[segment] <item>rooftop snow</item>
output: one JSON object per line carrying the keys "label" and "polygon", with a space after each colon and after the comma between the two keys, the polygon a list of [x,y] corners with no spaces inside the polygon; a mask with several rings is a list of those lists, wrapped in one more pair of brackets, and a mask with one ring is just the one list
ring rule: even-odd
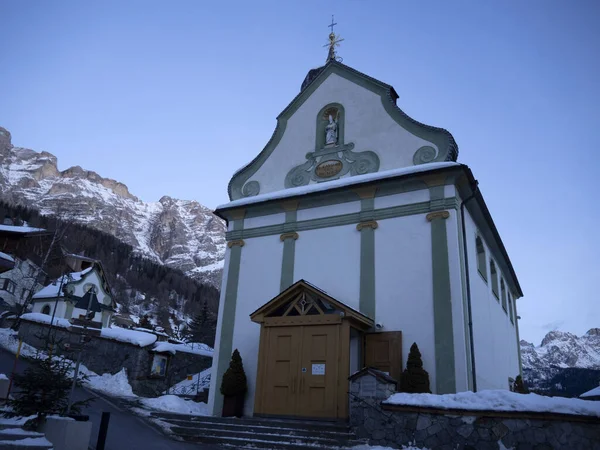
{"label": "rooftop snow", "polygon": [[63,276],[47,286],[46,286],[36,293],[33,297],[34,299],[39,298],[50,298],[61,297],[65,295],[61,290],[61,279],[62,281],[63,287],[70,282],[75,282],[80,281],[82,277],[93,269],[93,267],[90,267],[80,272],[74,272]]}
{"label": "rooftop snow", "polygon": [[[52,318],[50,315],[39,313],[26,313],[21,316],[22,319],[40,323],[50,324]],[[55,317],[53,323],[53,325],[58,327],[65,328],[69,327],[71,324],[67,319]]]}
{"label": "rooftop snow", "polygon": [[174,355],[178,352],[182,352],[200,355],[202,356],[213,357],[213,352],[201,347],[194,347],[184,344],[174,344],[166,342],[159,342],[154,345],[153,351],[160,353],[168,352]]}
{"label": "rooftop snow", "polygon": [[112,328],[102,328],[101,337],[102,337],[128,343],[143,347],[150,345],[156,342],[157,338],[156,335],[145,332],[126,329],[118,327],[114,327]]}
{"label": "rooftop snow", "polygon": [[416,394],[398,393],[391,396],[382,403],[390,405],[404,405],[448,409],[459,409],[466,410],[540,412],[595,416],[600,417],[600,402],[592,402],[574,398],[552,397],[541,396],[536,394],[521,394],[505,390],[484,390],[476,393],[470,392],[464,392],[453,394],[436,395],[432,394]]}
{"label": "rooftop snow", "polygon": [[17,233],[26,233],[41,232],[45,232],[46,230],[41,228],[37,228],[24,226],[4,225],[0,225],[0,231],[10,232]]}
{"label": "rooftop snow", "polygon": [[454,162],[440,162],[438,163],[430,163],[367,174],[346,177],[336,180],[320,183],[308,184],[310,185],[286,189],[251,197],[246,197],[218,206],[217,210],[247,205],[266,201],[291,197],[317,192],[378,180],[431,171],[444,168],[461,166],[462,164]]}
{"label": "rooftop snow", "polygon": [[11,262],[15,262],[13,257],[5,253],[1,252],[0,253],[0,258],[3,259],[7,260]]}
{"label": "rooftop snow", "polygon": [[589,397],[600,396],[600,386],[597,387],[580,395],[580,398],[585,398]]}

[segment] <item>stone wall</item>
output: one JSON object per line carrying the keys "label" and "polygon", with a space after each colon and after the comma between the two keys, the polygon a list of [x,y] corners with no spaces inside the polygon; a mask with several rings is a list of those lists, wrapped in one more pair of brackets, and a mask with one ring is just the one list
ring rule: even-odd
{"label": "stone wall", "polygon": [[[107,373],[114,374],[125,368],[127,372],[128,380],[135,394],[143,396],[159,396],[170,386],[184,380],[188,374],[198,373],[212,365],[212,358],[194,354],[178,352],[174,355],[168,354],[167,375],[163,377],[150,376],[152,362],[155,353],[151,351],[153,345],[144,347],[101,337],[93,337],[83,348],[81,362],[90,370],[99,374]],[[22,320],[19,330],[19,335],[24,342],[37,348],[45,348],[49,329],[49,325],[40,323]],[[64,349],[64,344],[78,341],[79,335],[74,334],[63,328],[52,327],[51,334],[55,342],[60,343],[54,351],[58,354],[62,354],[71,359],[75,360],[77,356],[76,352]]]}
{"label": "stone wall", "polygon": [[350,400],[350,423],[358,438],[367,439],[369,444],[400,448],[404,445],[412,445],[433,450],[454,450],[467,449],[471,450],[514,449],[542,450],[549,449],[582,449],[600,450],[600,418],[559,414],[484,411],[445,410],[387,405],[381,405],[381,401],[385,400],[388,388],[381,387],[369,396],[362,396],[359,384],[353,381],[351,385]]}

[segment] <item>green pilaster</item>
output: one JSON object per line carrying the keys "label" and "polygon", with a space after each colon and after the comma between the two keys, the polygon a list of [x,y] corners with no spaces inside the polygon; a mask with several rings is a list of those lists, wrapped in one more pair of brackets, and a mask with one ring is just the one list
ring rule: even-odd
{"label": "green pilaster", "polygon": [[286,211],[286,220],[284,226],[284,230],[288,232],[282,234],[280,238],[283,243],[282,267],[281,271],[280,288],[280,292],[282,292],[293,284],[294,274],[295,246],[296,239],[298,238],[298,234],[292,229],[288,229],[288,224],[294,224],[297,219],[297,210]]}
{"label": "green pilaster", "polygon": [[[448,245],[446,225],[446,220],[449,216],[449,212],[442,210],[427,214],[427,220],[431,222],[432,266],[434,325],[435,359],[436,363],[436,394],[456,393],[456,382],[452,308],[448,251]],[[444,186],[430,187],[431,205],[438,204],[444,195]]]}
{"label": "green pilaster", "polygon": [[468,389],[472,391],[473,389],[472,371],[471,348],[468,314],[468,310],[466,290],[465,260],[464,249],[464,243],[462,231],[462,218],[460,218],[460,207],[457,210],[456,218],[458,234],[459,252],[460,261],[463,310],[464,331],[465,349],[466,353],[465,353],[467,368],[467,373]]}
{"label": "green pilaster", "polygon": [[377,226],[377,222],[373,220],[374,214],[374,189],[370,192],[361,192],[361,207],[360,218],[361,222],[357,225],[357,229],[361,234],[360,271],[359,311],[374,320],[375,319],[376,308],[375,293],[375,237],[374,233]]}
{"label": "green pilaster", "polygon": [[517,340],[518,359],[519,369],[519,375],[523,376],[522,371],[522,366],[521,351],[520,347],[519,326],[519,319],[517,313],[516,298],[513,297],[513,304],[515,319],[516,338]]}
{"label": "green pilaster", "polygon": [[67,319],[71,319],[72,317],[74,306],[70,301],[66,301],[66,305],[65,318]]}
{"label": "green pilaster", "polygon": [[[214,386],[215,390],[213,409],[213,415],[220,416],[222,411],[223,403],[223,397],[220,391],[220,384],[224,373],[228,367],[233,350],[233,331],[234,327],[241,259],[242,247],[245,243],[241,240],[229,242],[230,251],[228,268],[227,281],[225,289],[224,303],[222,313],[221,326],[219,342],[219,351],[217,363],[216,382]],[[233,220],[233,230],[241,230],[243,227],[243,219]]]}

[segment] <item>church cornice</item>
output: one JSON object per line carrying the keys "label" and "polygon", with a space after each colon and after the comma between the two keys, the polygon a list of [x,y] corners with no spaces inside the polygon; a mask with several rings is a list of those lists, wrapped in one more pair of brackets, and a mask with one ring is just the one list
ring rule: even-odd
{"label": "church cornice", "polygon": [[380,95],[383,107],[390,116],[401,126],[408,131],[436,145],[438,149],[437,154],[432,147],[433,152],[424,151],[415,156],[415,164],[446,161],[456,161],[458,156],[458,147],[451,133],[444,129],[424,124],[410,117],[396,105],[396,101],[399,97],[395,90],[392,86],[382,82],[338,61],[330,60],[314,78],[306,83],[301,91],[277,117],[277,124],[273,134],[263,150],[249,163],[234,173],[228,185],[228,193],[231,200],[256,195],[260,192],[260,187],[256,181],[249,181],[271,154],[281,140],[287,126],[287,121],[295,112],[329,76],[334,73]]}

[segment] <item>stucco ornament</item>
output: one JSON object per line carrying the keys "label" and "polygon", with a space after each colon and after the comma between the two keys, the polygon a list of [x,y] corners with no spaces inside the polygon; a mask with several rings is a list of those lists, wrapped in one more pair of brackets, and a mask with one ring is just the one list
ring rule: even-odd
{"label": "stucco ornament", "polygon": [[242,191],[243,198],[244,197],[249,197],[258,195],[260,191],[260,185],[258,181],[252,180],[253,181],[249,181],[243,186]]}
{"label": "stucco ornament", "polygon": [[320,182],[337,179],[347,174],[354,175],[360,175],[379,171],[380,161],[378,155],[372,151],[353,152],[354,143],[344,143],[344,107],[339,104],[330,104],[323,108],[317,117],[317,141],[315,150],[306,154],[306,162],[291,169],[285,177],[285,187],[290,188],[308,185],[311,181]]}
{"label": "stucco ornament", "polygon": [[325,145],[333,145],[337,144],[338,138],[338,127],[337,123],[338,117],[334,120],[331,114],[327,116],[329,122],[325,129],[326,134],[325,141]]}

